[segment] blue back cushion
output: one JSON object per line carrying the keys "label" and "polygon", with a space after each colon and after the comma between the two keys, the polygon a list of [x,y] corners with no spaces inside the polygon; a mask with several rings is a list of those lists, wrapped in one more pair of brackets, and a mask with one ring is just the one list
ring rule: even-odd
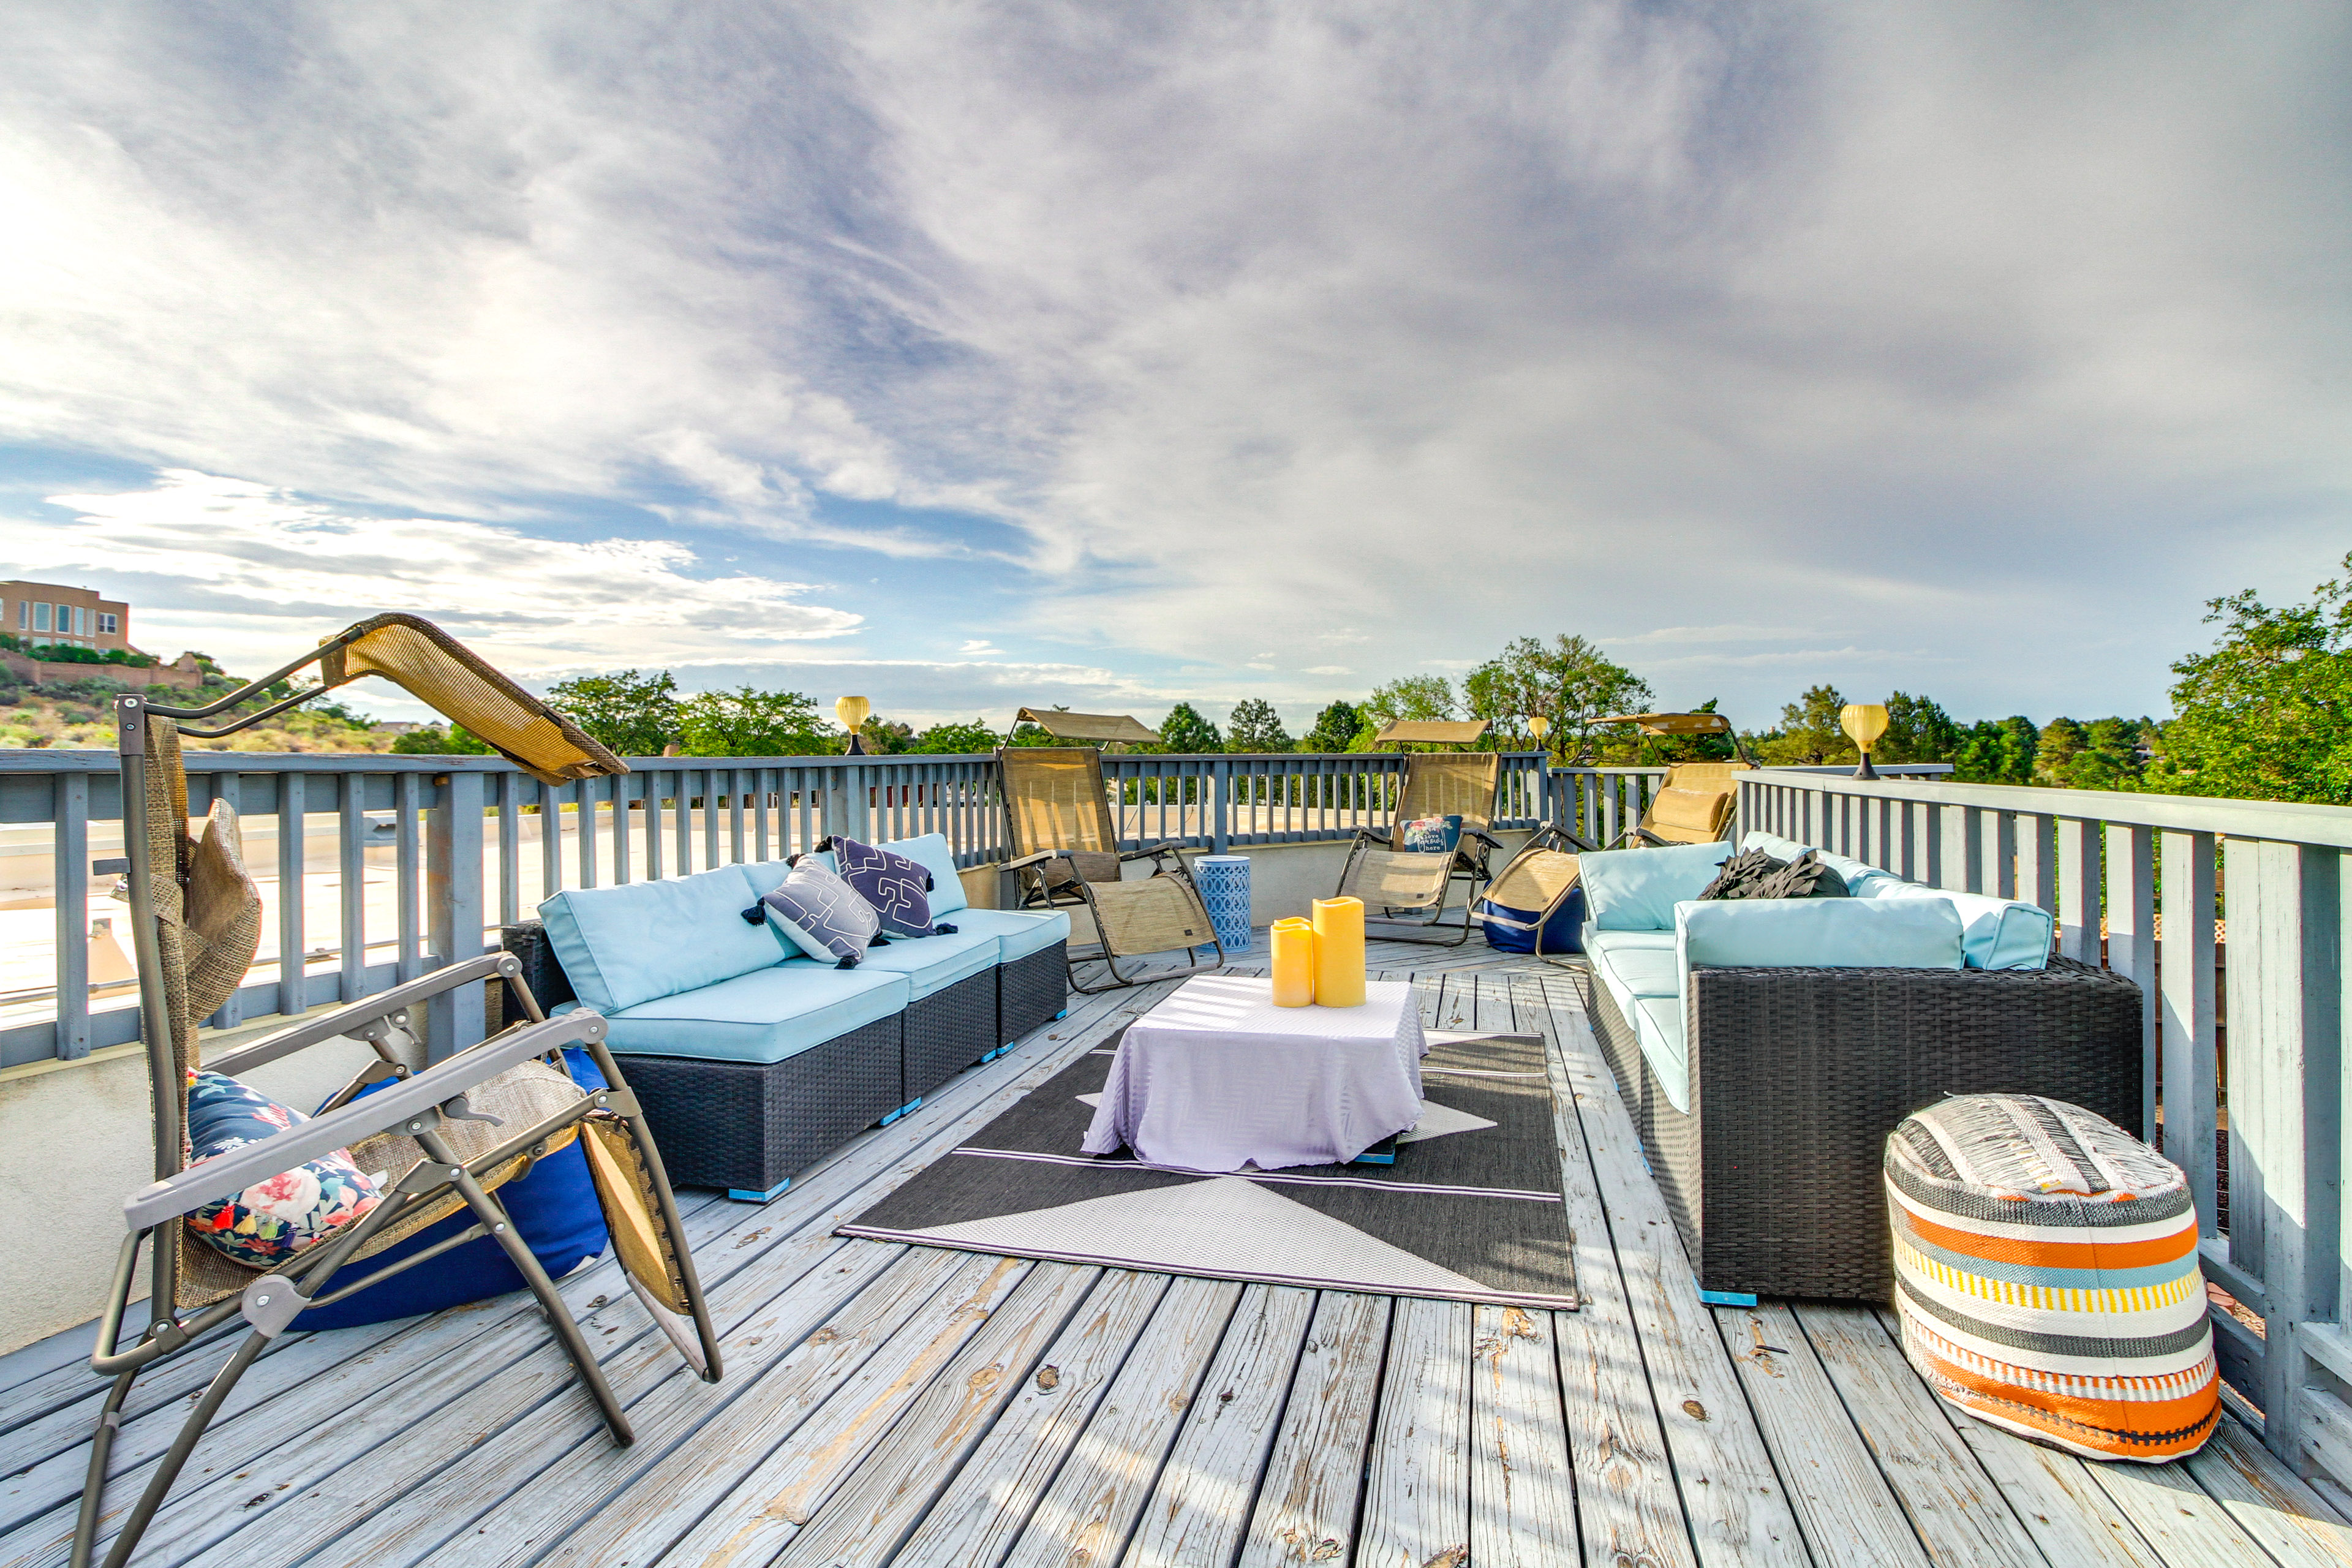
{"label": "blue back cushion", "polygon": [[956,865],[954,853],[944,835],[936,833],[884,844],[878,847],[919,862],[932,873],[933,884],[929,896],[929,912],[935,921],[969,907]]}
{"label": "blue back cushion", "polygon": [[[2046,967],[2055,924],[2050,912],[2034,904],[1987,895],[1941,889],[1910,882],[1860,861],[1822,850],[1819,858],[1844,877],[1851,897],[1863,900],[1941,900],[1950,902],[1964,927],[1963,948],[1966,967],[1979,969],[2039,969]],[[1743,848],[1761,848],[1780,858],[1791,858],[1807,847],[1759,831],[1748,834],[1743,841]]]}
{"label": "blue back cushion", "polygon": [[1691,966],[1770,967],[1874,967],[1958,969],[1963,966],[1961,917],[1943,900],[1689,900],[1676,911],[1678,967],[1685,978]]}
{"label": "blue back cushion", "polygon": [[1733,852],[1731,844],[1720,843],[1614,850],[1581,855],[1578,863],[1590,917],[1596,930],[1674,930],[1675,904],[1696,899],[1714,879],[1723,861]]}
{"label": "blue back cushion", "polygon": [[747,973],[793,956],[763,925],[747,924],[740,914],[757,897],[748,894],[741,868],[727,867],[684,879],[560,892],[539,905],[549,942],[581,1002],[604,1014]]}

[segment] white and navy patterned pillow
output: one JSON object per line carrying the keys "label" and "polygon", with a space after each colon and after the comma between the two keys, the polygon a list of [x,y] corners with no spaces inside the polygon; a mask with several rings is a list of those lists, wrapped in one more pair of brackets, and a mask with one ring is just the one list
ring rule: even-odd
{"label": "white and navy patterned pillow", "polygon": [[880,932],[880,921],[874,908],[841,877],[815,861],[804,859],[794,865],[780,886],[763,897],[761,906],[772,924],[810,956],[845,968],[856,967]]}
{"label": "white and navy patterned pillow", "polygon": [[928,895],[934,882],[930,872],[920,861],[838,835],[829,840],[842,878],[876,910],[884,931],[894,936],[920,937],[934,934]]}

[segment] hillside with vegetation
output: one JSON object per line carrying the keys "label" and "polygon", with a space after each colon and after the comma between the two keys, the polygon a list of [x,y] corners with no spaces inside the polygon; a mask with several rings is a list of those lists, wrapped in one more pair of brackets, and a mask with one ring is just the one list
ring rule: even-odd
{"label": "hillside with vegetation", "polygon": [[[111,702],[123,690],[142,690],[159,702],[192,706],[213,700],[245,683],[201,653],[194,655],[205,677],[201,690],[144,682],[139,678],[142,666],[126,658],[69,658],[89,650],[44,647],[41,660],[89,668],[87,676],[28,683],[0,665],[0,748],[112,748],[116,742]],[[336,701],[310,703],[235,736],[215,741],[187,740],[189,748],[264,752],[362,752],[393,751],[399,733]],[[230,712],[254,711],[294,689],[282,683]]]}

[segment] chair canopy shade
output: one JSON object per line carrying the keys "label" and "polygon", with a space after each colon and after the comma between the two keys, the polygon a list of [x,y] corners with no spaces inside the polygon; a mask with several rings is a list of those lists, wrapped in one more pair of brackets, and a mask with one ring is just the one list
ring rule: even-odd
{"label": "chair canopy shade", "polygon": [[319,661],[323,687],[336,687],[364,676],[381,677],[403,688],[549,785],[629,772],[626,764],[556,710],[526,691],[432,623],[407,614],[384,614],[360,622],[328,641]]}
{"label": "chair canopy shade", "polygon": [[1374,744],[1472,744],[1483,738],[1489,727],[1487,720],[1460,721],[1394,721],[1383,726],[1375,738]]}
{"label": "chair canopy shade", "polygon": [[1597,724],[1632,723],[1646,734],[1664,736],[1730,734],[1734,728],[1727,716],[1711,712],[1685,712],[1681,713],[1645,713],[1610,716],[1594,720]]}
{"label": "chair canopy shade", "polygon": [[1157,743],[1162,738],[1130,716],[1083,714],[1051,709],[1039,710],[1024,707],[1018,710],[1017,721],[1034,723],[1057,739],[1101,742]]}

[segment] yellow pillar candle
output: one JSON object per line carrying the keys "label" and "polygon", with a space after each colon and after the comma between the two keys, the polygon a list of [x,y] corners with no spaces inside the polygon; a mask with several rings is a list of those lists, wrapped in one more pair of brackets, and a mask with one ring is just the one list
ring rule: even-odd
{"label": "yellow pillar candle", "polygon": [[1323,1006],[1349,1007],[1363,1005],[1366,996],[1364,905],[1359,899],[1346,897],[1313,901],[1313,927],[1316,937],[1316,1003]]}
{"label": "yellow pillar candle", "polygon": [[1269,929],[1273,1004],[1280,1007],[1304,1007],[1315,1001],[1315,931],[1307,919],[1294,917],[1274,922]]}

